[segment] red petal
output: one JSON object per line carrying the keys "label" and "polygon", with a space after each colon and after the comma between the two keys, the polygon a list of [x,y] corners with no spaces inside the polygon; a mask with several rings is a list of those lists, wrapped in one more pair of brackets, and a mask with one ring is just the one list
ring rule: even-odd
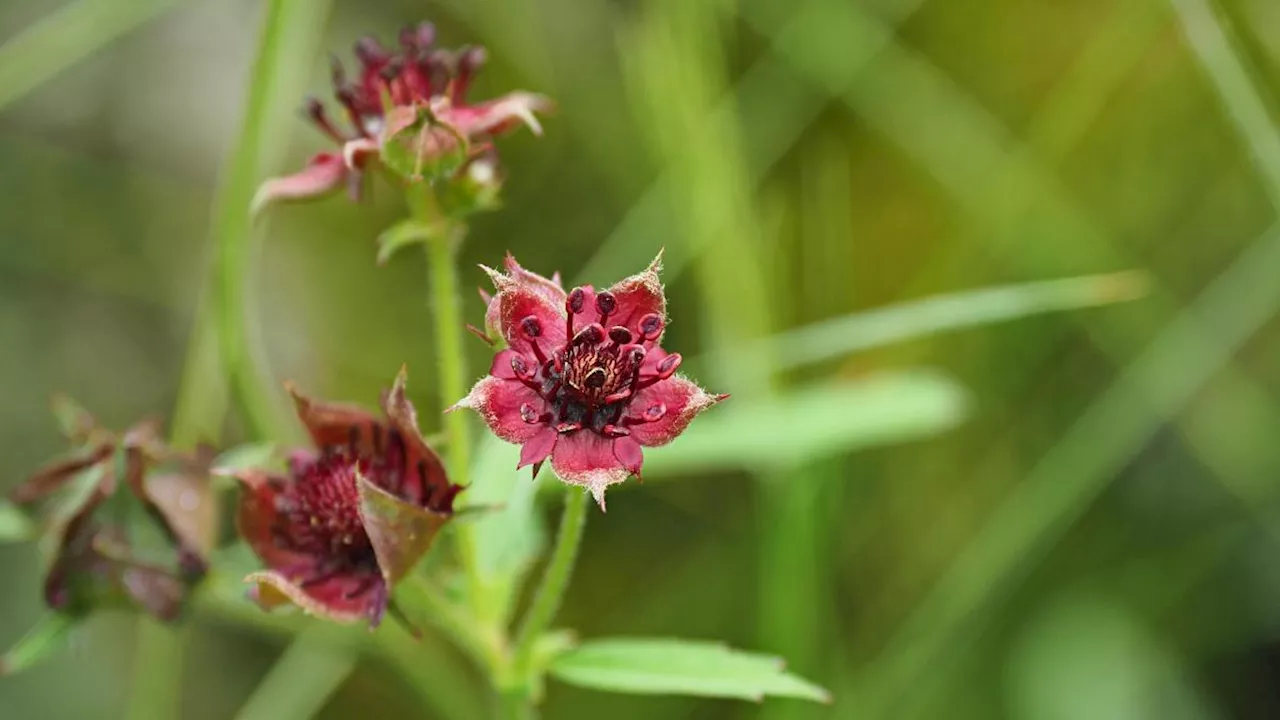
{"label": "red petal", "polygon": [[315,155],[303,170],[295,174],[271,179],[261,184],[251,203],[251,212],[256,214],[273,202],[306,199],[316,197],[342,187],[349,171],[343,156],[328,152]]}
{"label": "red petal", "polygon": [[625,436],[615,439],[613,446],[613,451],[616,459],[630,472],[640,477],[643,458],[642,446],[633,437]]}
{"label": "red petal", "polygon": [[629,405],[632,415],[641,415],[650,407],[661,404],[666,406],[666,412],[659,420],[631,426],[631,437],[644,446],[658,446],[666,444],[678,436],[699,413],[728,396],[708,394],[696,384],[682,377],[674,376],[639,392]]}
{"label": "red petal", "polygon": [[527,286],[513,286],[498,293],[490,307],[490,316],[485,319],[499,330],[509,346],[524,355],[533,355],[533,344],[522,328],[523,321],[530,316],[538,321],[541,334],[536,340],[543,351],[549,353],[551,349],[564,343],[566,328],[565,312],[563,298],[557,305],[544,293],[535,288]]}
{"label": "red petal", "polygon": [[544,425],[540,431],[522,445],[517,469],[541,463],[551,454],[556,445],[559,435],[555,429],[549,425]]}
{"label": "red petal", "polygon": [[234,475],[243,485],[236,516],[237,530],[263,562],[270,567],[282,567],[299,565],[312,561],[309,557],[281,547],[277,540],[276,528],[289,526],[278,521],[277,498],[279,494],[278,488],[291,481],[256,469],[237,471]]}
{"label": "red petal", "polygon": [[367,572],[347,574],[336,574],[315,582],[308,582],[305,573],[269,570],[256,572],[246,576],[245,581],[255,584],[254,599],[265,611],[291,602],[310,614],[337,622],[352,623],[368,618],[373,625],[380,619],[387,606],[387,593],[383,579],[378,575]]}
{"label": "red petal", "polygon": [[440,121],[452,126],[460,133],[469,138],[485,135],[497,135],[515,128],[522,124],[526,125],[538,136],[542,131],[535,112],[549,113],[554,107],[548,98],[528,92],[514,92],[488,102],[475,105],[459,105],[440,108],[436,114]]}
{"label": "red petal", "polygon": [[497,353],[491,363],[489,375],[498,378],[506,380],[513,380],[517,378],[512,365],[512,360],[517,357],[521,357],[519,353],[509,349],[505,349]]}
{"label": "red petal", "polygon": [[625,326],[639,337],[640,333],[639,321],[648,314],[656,314],[666,320],[666,301],[659,275],[662,254],[660,253],[643,272],[619,281],[609,289],[617,301],[617,308],[609,320],[609,326],[620,325]]}
{"label": "red petal", "polygon": [[530,404],[538,414],[544,411],[544,402],[538,394],[519,381],[502,379],[495,377],[486,377],[477,382],[469,394],[450,409],[469,408],[478,412],[493,432],[502,439],[512,443],[522,444],[527,442],[540,432],[544,425],[525,422],[520,411],[521,405]]}
{"label": "red petal", "polygon": [[631,473],[618,459],[613,450],[614,440],[604,438],[590,431],[582,430],[559,437],[551,458],[551,464],[555,473],[566,483],[584,487],[590,491],[604,510],[604,494],[607,487],[625,481]]}

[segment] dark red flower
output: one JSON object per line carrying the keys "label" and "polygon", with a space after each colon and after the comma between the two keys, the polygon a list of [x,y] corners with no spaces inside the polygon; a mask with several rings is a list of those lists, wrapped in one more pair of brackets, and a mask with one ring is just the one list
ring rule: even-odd
{"label": "dark red flower", "polygon": [[481,157],[490,146],[489,139],[525,124],[536,134],[542,133],[534,112],[547,112],[552,106],[547,98],[529,92],[515,92],[487,101],[471,105],[466,96],[473,79],[487,58],[482,47],[466,47],[454,52],[434,48],[434,26],[425,23],[401,31],[398,51],[387,50],[375,39],[367,36],[356,44],[354,53],[360,67],[356,77],[349,79],[340,62],[334,60],[332,78],[335,98],[342,109],[347,126],[331,117],[320,100],[310,99],[305,110],[312,123],[339,146],[340,150],[316,154],[301,172],[265,182],[253,202],[256,209],[274,201],[314,197],[346,185],[357,195],[365,168],[384,148],[428,113],[431,121],[412,137],[411,150],[417,166],[458,149],[461,143],[474,144],[467,152],[469,158]]}
{"label": "dark red flower", "polygon": [[589,489],[603,509],[605,488],[642,472],[642,447],[662,446],[678,436],[698,413],[728,396],[709,394],[693,382],[676,374],[682,358],[659,347],[666,323],[665,298],[659,278],[660,256],[644,271],[599,292],[586,285],[566,293],[558,283],[524,269],[508,255],[505,274],[485,267],[497,290],[487,307],[486,324],[499,333],[509,346],[495,356],[489,373],[453,408],[466,407],[478,411],[494,433],[504,440],[522,445],[519,467],[534,465],[534,473],[547,458],[562,481]]}
{"label": "dark red flower", "polygon": [[420,436],[413,407],[405,395],[405,374],[402,370],[391,390],[383,395],[384,419],[356,406],[312,401],[290,387],[300,417],[317,449],[299,449],[289,455],[286,475],[256,470],[233,472],[245,485],[237,516],[239,531],[268,568],[245,578],[255,584],[254,597],[266,610],[289,601],[316,615],[343,622],[366,620],[376,627],[387,609],[391,587],[414,566],[453,512],[453,500],[462,487],[450,483],[440,459]]}
{"label": "dark red flower", "polygon": [[[47,465],[10,493],[11,500],[25,507],[39,506],[47,510],[47,531],[53,538],[54,554],[43,589],[47,606],[60,612],[81,616],[101,607],[123,605],[139,609],[167,622],[178,618],[191,588],[205,576],[212,539],[212,501],[208,480],[209,451],[188,455],[173,452],[160,441],[156,424],[144,421],[120,436],[97,425],[86,411],[63,399],[57,406],[67,435],[78,447],[70,454]],[[127,519],[135,507],[160,530],[163,548],[145,548],[132,537],[139,528]],[[158,564],[155,558],[166,554],[171,558],[169,566]]]}

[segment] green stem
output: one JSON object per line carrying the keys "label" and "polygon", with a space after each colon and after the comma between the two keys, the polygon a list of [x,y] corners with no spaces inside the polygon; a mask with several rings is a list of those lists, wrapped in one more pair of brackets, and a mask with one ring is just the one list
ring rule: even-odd
{"label": "green stem", "polygon": [[[521,624],[515,643],[511,668],[510,686],[504,690],[503,708],[510,708],[511,696],[521,697],[524,706],[530,705],[533,686],[533,662],[538,641],[549,627],[559,609],[571,578],[584,528],[589,496],[586,492],[571,492],[566,495],[563,513],[554,549],[532,602]],[[504,714],[504,717],[528,717],[527,707],[523,715]]]}
{"label": "green stem", "polygon": [[137,620],[135,649],[133,659],[133,683],[126,717],[130,720],[152,720],[181,717],[181,679],[185,664],[185,630],[175,627],[166,627],[148,617],[141,617]]}
{"label": "green stem", "polygon": [[[456,222],[443,236],[434,237],[426,243],[432,309],[434,314],[435,352],[439,362],[438,388],[445,401],[452,403],[466,396],[469,389],[463,345],[465,325],[459,288],[457,253],[466,231],[465,225]],[[466,486],[471,452],[470,418],[468,413],[454,412],[446,415],[444,421],[445,433],[448,439],[445,455],[451,482]],[[467,579],[468,597],[474,603],[483,595],[483,585],[477,564],[474,528],[469,523],[459,523],[455,532],[460,560]],[[419,218],[429,223],[439,222],[437,218],[425,217],[430,211],[410,202]]]}
{"label": "green stem", "polygon": [[426,578],[419,574],[409,574],[397,586],[395,597],[397,606],[406,612],[409,620],[415,623],[428,623],[437,629],[474,660],[480,668],[492,674],[503,662],[502,639],[495,633],[487,633],[470,614],[443,595],[441,591]]}

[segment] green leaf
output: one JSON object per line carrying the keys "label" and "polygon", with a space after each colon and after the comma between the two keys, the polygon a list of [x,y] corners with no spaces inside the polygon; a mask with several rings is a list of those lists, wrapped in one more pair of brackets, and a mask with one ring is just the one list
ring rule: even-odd
{"label": "green leaf", "polygon": [[11,503],[5,501],[0,503],[0,542],[19,542],[31,539],[35,533],[35,526],[22,511]]}
{"label": "green leaf", "polygon": [[50,612],[43,616],[37,623],[23,638],[0,659],[0,675],[11,675],[26,669],[39,662],[63,647],[70,632],[74,625],[74,620],[70,617],[62,614]]}
{"label": "green leaf", "polygon": [[750,404],[729,399],[697,418],[683,435],[667,447],[645,451],[645,479],[719,468],[781,466],[862,448],[926,437],[951,428],[962,420],[966,411],[966,394],[954,381],[929,371],[885,373],[862,381],[817,384],[767,401]]}
{"label": "green leaf", "polygon": [[1146,293],[1147,274],[1136,271],[1115,273],[1017,284],[942,295],[857,313],[817,323],[772,336],[749,348],[751,352],[766,354],[781,368],[793,368],[844,356],[852,353],[945,331],[994,323],[1042,313],[1077,309],[1138,299]]}
{"label": "green leaf", "polygon": [[228,449],[216,457],[210,466],[215,471],[214,480],[218,487],[229,488],[237,485],[231,473],[253,468],[268,469],[278,466],[277,445],[271,442],[244,444]]}
{"label": "green leaf", "polygon": [[438,230],[419,220],[410,218],[397,223],[380,234],[377,240],[377,263],[383,266],[398,250],[411,245],[430,241],[439,234]]}
{"label": "green leaf", "polygon": [[593,689],[636,694],[674,694],[759,700],[766,696],[798,698],[820,702],[830,702],[830,695],[826,690],[784,670],[784,662],[779,658],[735,650],[718,643],[672,639],[637,639],[595,639],[556,657],[549,667],[551,675],[564,682]]}

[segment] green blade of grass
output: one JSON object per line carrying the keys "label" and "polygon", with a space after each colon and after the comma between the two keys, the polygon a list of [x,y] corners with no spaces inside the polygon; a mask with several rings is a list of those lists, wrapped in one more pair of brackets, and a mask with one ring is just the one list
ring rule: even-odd
{"label": "green blade of grass", "polygon": [[869,664],[859,679],[855,704],[869,717],[896,717],[895,705],[905,699],[945,648],[959,643],[957,635],[1006,595],[1045,554],[1123,467],[1150,439],[1157,429],[1180,411],[1205,382],[1230,362],[1233,352],[1280,308],[1280,285],[1268,279],[1280,260],[1280,227],[1269,232],[1225,271],[1126,368],[1117,382],[1091,404],[1063,438],[1035,467],[1030,475],[994,513],[887,644],[883,653]]}
{"label": "green blade of grass", "polygon": [[781,333],[748,346],[738,352],[757,352],[773,356],[781,368],[795,368],[894,343],[917,339],[936,333],[1001,322],[1043,313],[1072,310],[1133,300],[1146,294],[1147,274],[1140,272],[1124,272],[1018,284],[956,293],[917,300],[828,320]]}
{"label": "green blade of grass", "polygon": [[37,22],[0,46],[0,110],[9,105],[119,37],[152,19],[177,4],[179,0],[80,0],[68,4]]}
{"label": "green blade of grass", "polygon": [[350,649],[335,645],[332,636],[338,633],[349,636],[348,628],[316,624],[304,631],[288,646],[256,688],[236,716],[237,720],[306,720],[315,716],[356,666],[355,653]]}

